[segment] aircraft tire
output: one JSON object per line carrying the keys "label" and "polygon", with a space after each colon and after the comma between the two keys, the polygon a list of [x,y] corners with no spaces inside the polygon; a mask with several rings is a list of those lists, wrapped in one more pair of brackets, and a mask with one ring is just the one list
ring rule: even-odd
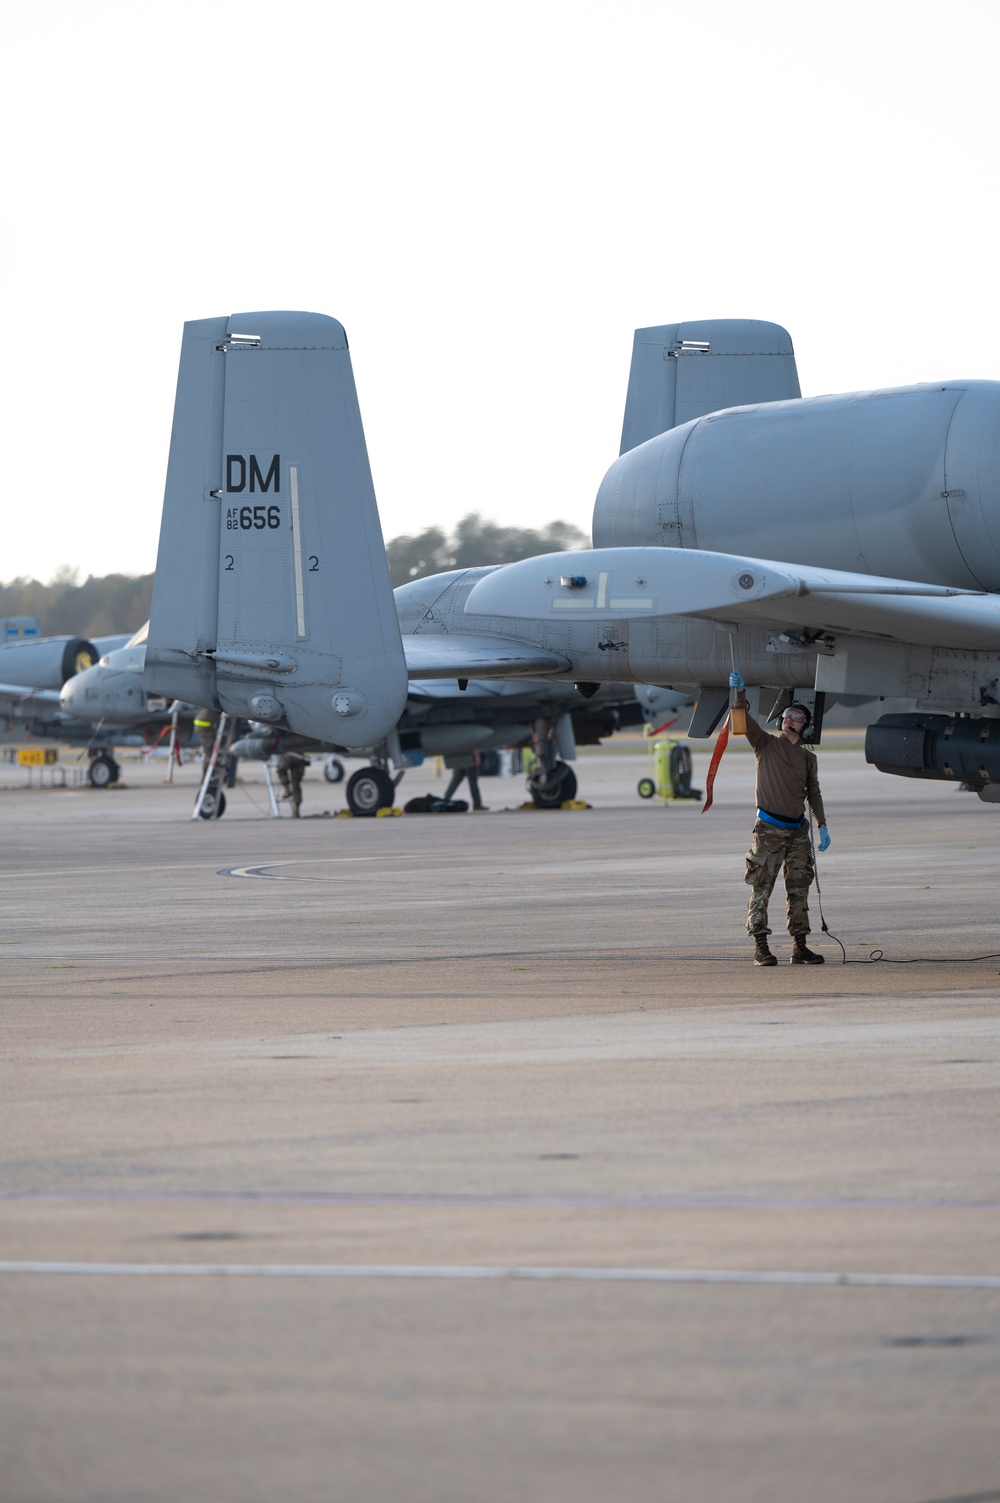
{"label": "aircraft tire", "polygon": [[106,788],[118,781],[120,774],[120,768],[114,758],[106,754],[102,753],[91,759],[88,771],[88,779],[91,785],[96,788]]}
{"label": "aircraft tire", "polygon": [[344,764],[337,757],[329,757],[324,765],[324,776],[327,781],[335,784],[343,781],[345,774]]}
{"label": "aircraft tire", "polygon": [[563,803],[575,798],[577,790],[577,780],[574,772],[564,762],[558,761],[547,779],[540,769],[529,778],[528,787],[533,801],[538,809],[558,809]]}
{"label": "aircraft tire", "polygon": [[357,817],[375,817],[379,809],[391,807],[394,803],[395,789],[392,781],[387,772],[375,766],[369,766],[356,771],[348,781],[346,791],[347,802],[352,813]]}
{"label": "aircraft tire", "polygon": [[[224,791],[220,790],[216,791],[210,788],[205,794],[200,811],[200,818],[208,820],[214,817],[220,818],[224,815],[226,808],[226,797]],[[216,801],[218,805],[218,813],[215,815]]]}
{"label": "aircraft tire", "polygon": [[644,799],[651,799],[656,794],[656,786],[654,780],[648,777],[644,777],[638,781],[637,789],[639,796]]}

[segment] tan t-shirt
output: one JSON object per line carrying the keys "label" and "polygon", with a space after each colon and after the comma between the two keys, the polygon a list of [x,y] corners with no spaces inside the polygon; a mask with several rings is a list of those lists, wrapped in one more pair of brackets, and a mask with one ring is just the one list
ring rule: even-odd
{"label": "tan t-shirt", "polygon": [[767,733],[747,711],[747,738],[755,753],[756,763],[756,801],[759,808],[779,818],[792,822],[802,818],[807,800],[819,825],[823,826],[826,822],[818,779],[818,764],[815,754],[800,743],[794,744],[783,736]]}

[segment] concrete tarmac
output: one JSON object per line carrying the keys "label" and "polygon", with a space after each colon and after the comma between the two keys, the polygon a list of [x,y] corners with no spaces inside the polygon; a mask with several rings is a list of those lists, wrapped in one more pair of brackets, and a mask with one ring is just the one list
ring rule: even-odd
{"label": "concrete tarmac", "polygon": [[[490,814],[270,821],[260,767],[247,769],[222,821],[191,823],[195,771],[127,764],[119,791],[0,790],[4,1050],[0,1070],[0,1493],[3,1503],[499,1503],[702,1503],[980,1503],[1000,1498],[1000,1186],[998,1182],[999,810],[950,787],[883,778],[849,746],[820,751],[832,847],[819,861],[826,919],[847,950],[819,934],[823,968],[751,966],[742,871],[752,814],[752,759],[738,746],[722,763],[714,809],[641,803],[634,791],[646,758],[613,745],[577,764],[588,811],[519,813],[520,781],[484,779]],[[303,814],[343,809],[344,795],[309,770]],[[442,786],[429,767],[406,776],[406,797]],[[775,901],[776,952],[789,955]]]}

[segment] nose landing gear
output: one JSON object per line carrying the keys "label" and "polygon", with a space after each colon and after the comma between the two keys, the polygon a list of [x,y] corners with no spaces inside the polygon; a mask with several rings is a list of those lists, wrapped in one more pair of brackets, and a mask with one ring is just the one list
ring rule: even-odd
{"label": "nose landing gear", "polygon": [[117,782],[120,776],[120,766],[111,754],[103,751],[92,756],[88,770],[88,780],[91,786],[97,788],[106,788]]}

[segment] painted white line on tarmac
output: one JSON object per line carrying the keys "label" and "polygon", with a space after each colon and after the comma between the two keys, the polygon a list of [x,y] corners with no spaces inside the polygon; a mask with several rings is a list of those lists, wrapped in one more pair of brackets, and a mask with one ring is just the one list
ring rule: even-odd
{"label": "painted white line on tarmac", "polygon": [[623,1267],[407,1265],[309,1265],[0,1261],[0,1274],[40,1274],[120,1276],[241,1277],[459,1280],[472,1281],[563,1281],[641,1283],[925,1288],[1000,1289],[1000,1276],[978,1275],[920,1275],[807,1271],[713,1270]]}

